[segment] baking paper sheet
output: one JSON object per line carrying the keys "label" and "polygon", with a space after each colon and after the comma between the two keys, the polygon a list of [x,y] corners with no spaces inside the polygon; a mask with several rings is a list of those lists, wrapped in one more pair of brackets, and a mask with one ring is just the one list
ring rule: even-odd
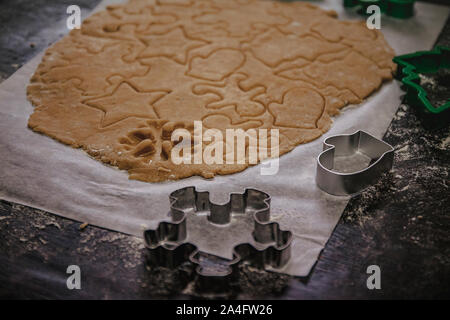
{"label": "baking paper sheet", "polygon": [[[154,184],[128,180],[127,173],[104,165],[88,156],[83,151],[70,148],[47,137],[33,132],[27,128],[27,119],[34,109],[26,98],[26,88],[28,81],[41,59],[41,53],[0,85],[0,198],[45,210],[65,217],[141,237],[143,227],[156,228],[160,221],[167,218],[169,207],[168,195],[176,189],[193,185],[202,190],[210,190],[213,202],[226,202],[230,192],[241,192],[247,187],[254,187],[272,195],[272,217],[285,229],[291,230],[294,235],[291,260],[282,272],[298,276],[307,276],[335,227],[348,201],[348,197],[333,197],[319,190],[315,184],[316,157],[322,149],[322,141],[326,136],[343,133],[351,133],[359,129],[363,129],[378,137],[382,137],[400,103],[401,91],[397,82],[393,81],[384,85],[381,89],[358,107],[348,107],[335,119],[331,130],[320,139],[298,147],[280,159],[280,170],[276,176],[260,176],[260,165],[250,168],[241,173],[217,177],[211,180],[194,177],[180,181]],[[403,20],[382,16],[382,30],[388,42],[398,54],[431,48],[444,24],[449,11],[448,7],[420,3],[416,3],[416,15],[413,19]],[[231,257],[231,243],[243,235],[248,223],[232,222],[232,228],[219,234],[211,231],[206,222],[200,221],[196,225],[192,224],[190,231],[197,230],[194,234],[212,234],[198,243],[201,250],[225,257]],[[317,5],[338,11],[340,19],[363,19],[356,14],[343,11],[341,1],[330,0],[326,1],[312,1]],[[66,33],[64,20],[55,31]],[[112,1],[103,1],[100,6],[104,7]]]}

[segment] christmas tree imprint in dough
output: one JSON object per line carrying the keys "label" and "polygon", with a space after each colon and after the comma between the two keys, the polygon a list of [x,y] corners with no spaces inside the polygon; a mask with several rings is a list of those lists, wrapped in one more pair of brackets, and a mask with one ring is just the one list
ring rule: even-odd
{"label": "christmas tree imprint in dough", "polygon": [[[27,89],[28,98],[35,107],[28,124],[30,128],[76,148],[81,148],[100,161],[128,171],[131,178],[151,182],[179,179],[197,175],[209,178],[219,174],[229,174],[245,170],[251,164],[174,164],[170,152],[180,142],[171,140],[172,134],[179,128],[194,134],[194,121],[201,121],[204,130],[217,129],[225,136],[225,129],[279,129],[280,155],[288,152],[298,145],[316,139],[329,129],[332,123],[331,117],[347,104],[360,102],[379,88],[384,81],[392,79],[394,53],[379,30],[369,30],[363,22],[339,21],[334,11],[326,11],[308,3],[249,0],[130,0],[127,4],[110,6],[86,19],[79,30],[75,30],[47,50]],[[222,159],[226,158],[226,140]],[[207,148],[208,142],[200,147]]]}

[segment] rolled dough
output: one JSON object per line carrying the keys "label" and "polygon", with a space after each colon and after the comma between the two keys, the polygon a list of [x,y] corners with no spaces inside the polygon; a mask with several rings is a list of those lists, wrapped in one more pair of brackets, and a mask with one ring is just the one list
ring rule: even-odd
{"label": "rolled dough", "polygon": [[170,140],[176,128],[184,128],[193,132],[193,121],[202,121],[204,130],[214,127],[224,133],[227,128],[279,129],[281,155],[301,144],[316,139],[329,129],[334,115],[347,104],[359,103],[380,87],[383,81],[391,79],[395,66],[392,61],[394,53],[379,30],[369,30],[363,22],[339,21],[334,11],[326,11],[307,3],[246,0],[131,0],[127,4],[110,6],[85,20],[80,30],[75,30],[47,50],[28,87],[28,98],[36,107],[28,122],[29,128],[76,148],[82,148],[90,155],[106,163],[128,171],[131,178],[151,182],[180,179],[195,175],[210,178],[217,174],[228,174],[244,170],[250,164],[173,164],[170,153],[175,143]]}

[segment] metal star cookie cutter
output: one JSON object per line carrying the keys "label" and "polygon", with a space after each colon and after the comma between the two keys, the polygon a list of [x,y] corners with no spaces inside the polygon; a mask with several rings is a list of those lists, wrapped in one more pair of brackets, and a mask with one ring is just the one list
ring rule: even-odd
{"label": "metal star cookie cutter", "polygon": [[[363,131],[360,130],[352,134],[344,134],[332,136],[325,139],[323,145],[323,152],[318,156],[317,161],[316,182],[319,188],[328,193],[334,195],[351,195],[360,192],[371,185],[378,180],[383,173],[388,171],[392,168],[394,155],[394,150],[392,146],[383,141],[378,139]],[[355,172],[347,173],[340,172],[333,170],[336,156],[350,156],[359,152],[371,159],[371,164],[366,168]]]}
{"label": "metal star cookie cutter", "polygon": [[416,0],[343,0],[344,7],[352,7],[359,6],[360,8],[357,12],[366,16],[367,8],[372,5],[379,5],[381,12],[385,13],[390,16],[397,18],[404,19],[412,17],[414,14],[414,4]]}
{"label": "metal star cookie cutter", "polygon": [[[196,272],[200,277],[209,279],[213,278],[220,278],[227,281],[236,274],[237,268],[240,262],[245,261],[257,267],[268,270],[280,269],[286,265],[290,259],[292,236],[292,232],[281,230],[279,224],[275,222],[270,222],[270,197],[267,193],[254,189],[246,189],[243,194],[231,193],[229,201],[225,204],[216,204],[211,202],[207,191],[198,191],[193,187],[187,187],[172,192],[169,197],[171,221],[162,221],[156,229],[149,229],[144,231],[144,239],[147,250],[147,264],[175,268],[188,260],[196,265]],[[199,251],[195,244],[186,242],[187,234],[187,215],[200,213],[207,213],[207,220],[211,223],[223,226],[229,224],[233,216],[251,214],[255,225],[252,234],[255,243],[245,243],[239,244],[233,248],[233,259],[229,260]],[[220,260],[219,265],[212,263],[204,263],[213,260]]]}

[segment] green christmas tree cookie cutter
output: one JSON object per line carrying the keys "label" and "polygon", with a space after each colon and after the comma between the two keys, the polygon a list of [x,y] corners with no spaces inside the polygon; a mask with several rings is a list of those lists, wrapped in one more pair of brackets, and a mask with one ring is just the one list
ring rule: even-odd
{"label": "green christmas tree cookie cutter", "polygon": [[411,18],[414,14],[414,6],[415,0],[343,0],[344,7],[348,7],[347,8],[359,6],[360,8],[359,13],[363,14],[367,14],[367,8],[372,5],[379,5],[381,12],[393,17],[402,19]]}
{"label": "green christmas tree cookie cutter", "polygon": [[406,98],[408,103],[415,106],[419,106],[423,108],[425,112],[437,115],[446,112],[450,109],[450,100],[440,106],[434,106],[427,97],[427,92],[420,84],[420,74],[427,73],[436,73],[440,69],[450,69],[450,47],[437,46],[436,48],[430,51],[420,51],[395,57],[393,60],[398,66],[396,77],[399,80],[405,85],[406,91]]}

